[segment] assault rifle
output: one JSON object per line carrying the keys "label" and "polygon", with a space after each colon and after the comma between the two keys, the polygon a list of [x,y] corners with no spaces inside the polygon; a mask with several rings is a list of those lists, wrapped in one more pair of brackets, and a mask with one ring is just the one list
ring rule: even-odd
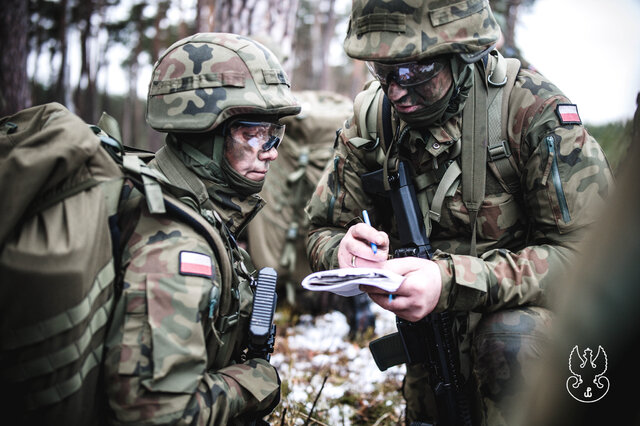
{"label": "assault rifle", "polygon": [[260,270],[256,282],[254,293],[252,313],[249,326],[249,338],[247,358],[261,358],[270,361],[270,355],[274,349],[276,327],[273,323],[274,314],[276,309],[277,297],[276,291],[277,273],[273,268],[265,267]]}
{"label": "assault rifle", "polygon": [[[462,391],[463,380],[459,371],[459,360],[457,344],[453,334],[450,312],[432,313],[417,322],[412,322],[396,317],[397,332],[372,341],[369,346],[374,359],[379,369],[383,371],[392,366],[403,363],[412,364],[426,364],[429,369],[430,384],[434,390],[438,413],[438,425],[471,425],[471,417],[467,400]],[[400,161],[397,172],[388,176],[390,191],[385,191],[383,183],[383,171],[380,170],[362,175],[363,188],[371,194],[390,198],[396,220],[401,247],[394,252],[394,257],[402,257],[413,256],[428,259],[432,257],[432,248],[426,233],[421,212],[407,165]]]}

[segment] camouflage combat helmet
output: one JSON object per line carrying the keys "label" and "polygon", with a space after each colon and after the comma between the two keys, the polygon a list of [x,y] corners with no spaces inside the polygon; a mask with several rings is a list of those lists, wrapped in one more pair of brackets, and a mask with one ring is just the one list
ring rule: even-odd
{"label": "camouflage combat helmet", "polygon": [[279,117],[298,114],[300,108],[290,91],[290,81],[275,56],[261,44],[245,37],[226,33],[199,33],[176,42],[165,51],[155,64],[148,92],[146,119],[151,127],[160,132],[208,132],[231,117],[239,115],[269,115]]}
{"label": "camouflage combat helmet", "polygon": [[467,62],[474,62],[498,41],[500,34],[500,29],[491,11],[488,0],[353,0],[348,32],[344,42],[344,48],[348,56],[357,59],[371,61],[393,63],[414,61],[443,54],[458,53]]}

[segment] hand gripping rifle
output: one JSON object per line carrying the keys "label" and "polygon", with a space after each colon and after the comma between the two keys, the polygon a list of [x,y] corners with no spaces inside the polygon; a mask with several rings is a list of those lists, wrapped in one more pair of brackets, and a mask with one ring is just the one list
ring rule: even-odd
{"label": "hand gripping rifle", "polygon": [[274,314],[276,309],[277,296],[276,292],[277,274],[274,268],[266,267],[260,270],[256,282],[253,301],[253,307],[249,327],[249,338],[247,358],[261,358],[270,361],[270,355],[274,349],[276,327],[273,323]]}
{"label": "hand gripping rifle", "polygon": [[[379,369],[383,371],[392,366],[403,363],[412,364],[426,364],[429,369],[430,384],[434,390],[438,413],[438,425],[471,425],[471,417],[467,400],[462,391],[463,380],[459,371],[458,348],[454,337],[449,311],[438,313],[432,313],[417,322],[412,322],[396,317],[397,332],[372,341],[369,346],[374,359]],[[400,160],[397,173],[388,175],[390,191],[385,191],[383,183],[383,171],[380,170],[362,175],[361,179],[365,190],[371,194],[390,198],[397,225],[401,248],[394,251],[394,257],[402,257],[413,256],[428,259],[432,258],[432,248],[426,234],[421,212],[407,165]]]}

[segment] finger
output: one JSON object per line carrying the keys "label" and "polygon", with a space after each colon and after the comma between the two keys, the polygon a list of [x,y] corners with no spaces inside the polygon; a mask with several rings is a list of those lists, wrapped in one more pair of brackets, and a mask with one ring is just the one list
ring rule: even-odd
{"label": "finger", "polygon": [[368,246],[372,243],[377,244],[375,245],[381,249],[388,249],[389,241],[388,235],[384,232],[376,229],[369,225],[363,223],[359,223],[351,227],[354,238],[361,241]]}
{"label": "finger", "polygon": [[407,307],[408,298],[404,297],[400,297],[396,295],[388,293],[370,293],[369,295],[372,300],[377,304],[383,308],[390,311],[395,313],[397,315],[403,314]]}
{"label": "finger", "polygon": [[413,257],[406,257],[402,258],[398,258],[389,260],[385,263],[385,268],[400,275],[406,276],[408,274],[426,266],[433,261],[425,259]]}

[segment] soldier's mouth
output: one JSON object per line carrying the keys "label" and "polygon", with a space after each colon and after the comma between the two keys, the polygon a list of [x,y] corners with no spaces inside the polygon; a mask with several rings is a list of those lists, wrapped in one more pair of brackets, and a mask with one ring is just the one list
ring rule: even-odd
{"label": "soldier's mouth", "polygon": [[414,112],[424,107],[421,105],[403,105],[395,104],[394,106],[399,113],[404,113],[406,114]]}

